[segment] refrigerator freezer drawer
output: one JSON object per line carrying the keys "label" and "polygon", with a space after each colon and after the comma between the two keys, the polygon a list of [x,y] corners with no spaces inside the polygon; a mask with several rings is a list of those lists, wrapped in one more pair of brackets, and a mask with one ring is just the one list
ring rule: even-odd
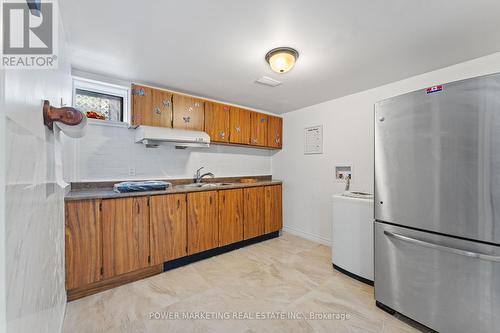
{"label": "refrigerator freezer drawer", "polygon": [[443,333],[450,332],[495,332],[500,326],[500,246],[493,246],[394,226],[375,221],[375,297],[377,301],[433,329]]}

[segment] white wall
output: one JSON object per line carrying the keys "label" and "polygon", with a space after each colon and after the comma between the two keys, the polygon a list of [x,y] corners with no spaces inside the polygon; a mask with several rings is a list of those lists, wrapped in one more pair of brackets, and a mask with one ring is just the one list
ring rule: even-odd
{"label": "white wall", "polygon": [[[434,85],[492,73],[500,72],[500,52],[490,55],[379,87],[284,114],[284,149],[273,156],[272,163],[272,173],[276,178],[284,180],[284,224],[286,229],[310,238],[327,243],[331,241],[331,195],[344,191],[344,184],[334,182],[334,168],[335,164],[352,163],[354,167],[354,173],[351,189],[373,192],[373,166],[374,162],[373,147],[373,106],[377,101]],[[306,126],[324,125],[324,153],[320,155],[303,155],[303,131]]]}
{"label": "white wall", "polygon": [[[5,255],[5,243],[6,239],[5,234],[5,159],[3,158],[5,155],[5,136],[1,134],[1,133],[5,133],[5,119],[3,111],[5,109],[4,96],[4,89],[0,89],[0,156],[0,182],[0,333],[6,332],[6,289],[5,280],[6,276]],[[5,71],[0,69],[0,87],[5,87]]]}
{"label": "white wall", "polygon": [[[157,148],[147,148],[140,144],[134,143],[134,134],[135,130],[122,127],[99,125],[89,125],[88,131],[85,137],[75,140],[64,137],[64,177],[68,181],[118,180],[127,179],[158,179],[191,178],[199,167],[204,166],[204,172],[213,172],[217,177],[228,176],[255,175],[266,175],[271,174],[271,161],[272,151],[261,149],[214,145],[209,148],[201,148],[181,150],[169,145],[162,145]],[[135,175],[129,175],[129,168],[135,169]]]}
{"label": "white wall", "polygon": [[62,97],[68,104],[71,98],[71,84],[70,67],[66,59],[64,40],[61,30],[59,36],[59,70],[7,70],[1,87],[3,96],[2,121],[4,127],[0,133],[5,144],[5,153],[0,156],[5,165],[5,232],[2,236],[6,243],[6,287],[1,289],[6,291],[6,316],[8,332],[43,332],[52,333],[61,331],[66,302],[64,259],[64,222],[63,197],[66,189],[60,186],[61,180],[56,177],[62,173],[54,162],[58,143],[51,132],[43,125],[42,104],[44,99],[48,99],[53,105],[58,106]]}

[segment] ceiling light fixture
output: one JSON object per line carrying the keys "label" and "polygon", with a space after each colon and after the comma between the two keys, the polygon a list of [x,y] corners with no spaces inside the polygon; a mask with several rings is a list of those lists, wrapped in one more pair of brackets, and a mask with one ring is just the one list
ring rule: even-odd
{"label": "ceiling light fixture", "polygon": [[294,66],[299,54],[295,49],[287,47],[280,47],[273,49],[268,52],[265,57],[266,60],[269,64],[272,70],[278,73],[285,73],[291,70]]}

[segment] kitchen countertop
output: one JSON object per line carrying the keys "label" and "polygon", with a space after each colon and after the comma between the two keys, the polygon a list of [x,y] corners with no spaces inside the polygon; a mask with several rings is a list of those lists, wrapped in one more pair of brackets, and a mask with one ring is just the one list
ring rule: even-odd
{"label": "kitchen countertop", "polygon": [[[76,186],[72,185],[72,189],[65,197],[65,201],[99,199],[107,199],[129,197],[159,195],[194,192],[221,190],[253,187],[282,184],[282,181],[269,179],[260,179],[254,183],[241,183],[237,181],[220,181],[218,182],[231,183],[230,185],[206,186],[199,188],[188,188],[182,187],[182,184],[174,185],[170,188],[165,190],[143,191],[139,192],[130,192],[120,193],[114,192],[112,186]],[[210,181],[209,183],[213,183],[216,181]],[[169,181],[171,182],[175,184],[175,181]],[[245,179],[249,177],[241,177]]]}

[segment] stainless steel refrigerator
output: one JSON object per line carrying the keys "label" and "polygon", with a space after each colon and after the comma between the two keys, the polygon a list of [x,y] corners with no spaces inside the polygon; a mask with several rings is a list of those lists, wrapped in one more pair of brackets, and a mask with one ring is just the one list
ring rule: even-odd
{"label": "stainless steel refrigerator", "polygon": [[379,102],[375,107],[375,289],[375,298],[380,307],[398,312],[439,332],[500,332],[500,74],[455,82],[417,91]]}

